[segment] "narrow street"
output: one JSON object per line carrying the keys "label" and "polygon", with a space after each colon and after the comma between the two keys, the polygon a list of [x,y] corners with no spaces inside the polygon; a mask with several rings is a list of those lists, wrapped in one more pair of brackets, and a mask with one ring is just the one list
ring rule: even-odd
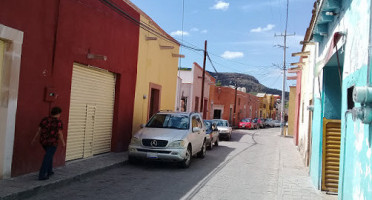
{"label": "narrow street", "polygon": [[207,152],[207,156],[203,159],[194,158],[189,169],[181,169],[174,164],[146,162],[135,165],[125,165],[88,178],[82,179],[69,185],[53,190],[44,192],[29,199],[141,199],[249,199],[337,199],[337,196],[329,196],[321,193],[314,188],[297,152],[292,144],[292,139],[279,137],[279,128],[251,130],[235,130],[231,141],[221,141],[219,146]]}

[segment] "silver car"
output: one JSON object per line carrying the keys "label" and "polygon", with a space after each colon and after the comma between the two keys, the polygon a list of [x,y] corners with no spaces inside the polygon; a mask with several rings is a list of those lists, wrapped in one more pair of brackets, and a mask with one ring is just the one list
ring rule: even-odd
{"label": "silver car", "polygon": [[206,154],[206,129],[201,117],[199,113],[173,112],[159,112],[152,117],[146,125],[135,134],[133,136],[129,148],[129,162],[133,162],[139,159],[160,160],[164,161],[177,162],[183,167],[186,168],[190,166],[192,156],[196,155],[201,158],[204,158]]}
{"label": "silver car", "polygon": [[217,119],[212,120],[216,123],[219,134],[219,138],[221,139],[224,138],[228,140],[230,140],[232,135],[232,127],[230,126],[228,121],[227,120]]}

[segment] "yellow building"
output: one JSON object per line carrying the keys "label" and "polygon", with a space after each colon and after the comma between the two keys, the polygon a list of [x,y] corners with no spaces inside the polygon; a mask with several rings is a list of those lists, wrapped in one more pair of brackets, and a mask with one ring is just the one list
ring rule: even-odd
{"label": "yellow building", "polygon": [[264,93],[258,93],[257,96],[258,97],[260,102],[259,113],[259,118],[267,118],[269,111],[268,113],[269,107],[267,99],[267,95]]}
{"label": "yellow building", "polygon": [[[152,29],[152,30],[146,30],[144,28],[140,28],[138,61],[137,70],[137,78],[135,96],[135,100],[133,118],[133,128],[132,133],[134,133],[140,129],[140,125],[146,123],[151,116],[160,110],[174,110],[176,98],[177,78],[178,69],[179,49],[180,44],[157,25],[150,17],[128,0],[124,0],[140,13],[141,22],[145,24]],[[154,34],[153,30],[157,32]]]}
{"label": "yellow building", "polygon": [[287,135],[292,136],[294,135],[294,128],[295,112],[296,94],[296,86],[290,86],[289,102],[288,115],[288,130]]}

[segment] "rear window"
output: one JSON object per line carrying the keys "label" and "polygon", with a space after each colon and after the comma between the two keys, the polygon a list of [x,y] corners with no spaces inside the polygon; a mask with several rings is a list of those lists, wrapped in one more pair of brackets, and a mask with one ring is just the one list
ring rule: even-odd
{"label": "rear window", "polygon": [[146,127],[155,128],[162,128],[181,129],[189,129],[189,117],[185,115],[167,114],[156,114],[150,119],[146,126]]}
{"label": "rear window", "polygon": [[251,122],[251,120],[249,119],[242,119],[242,122]]}

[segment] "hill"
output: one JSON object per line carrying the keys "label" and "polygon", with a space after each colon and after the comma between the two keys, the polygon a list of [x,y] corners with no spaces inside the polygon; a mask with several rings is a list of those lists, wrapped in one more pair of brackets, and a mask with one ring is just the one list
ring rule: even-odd
{"label": "hill", "polygon": [[[207,72],[210,74],[215,78],[216,78],[216,82],[218,81],[220,82],[222,86],[227,86],[232,85],[230,81],[236,81],[239,88],[240,87],[245,87],[247,91],[247,93],[266,93],[271,94],[282,95],[282,91],[281,90],[269,88],[263,85],[253,76],[245,74],[237,73],[221,73]],[[287,91],[286,93],[286,99],[290,98],[289,97],[289,93]]]}

